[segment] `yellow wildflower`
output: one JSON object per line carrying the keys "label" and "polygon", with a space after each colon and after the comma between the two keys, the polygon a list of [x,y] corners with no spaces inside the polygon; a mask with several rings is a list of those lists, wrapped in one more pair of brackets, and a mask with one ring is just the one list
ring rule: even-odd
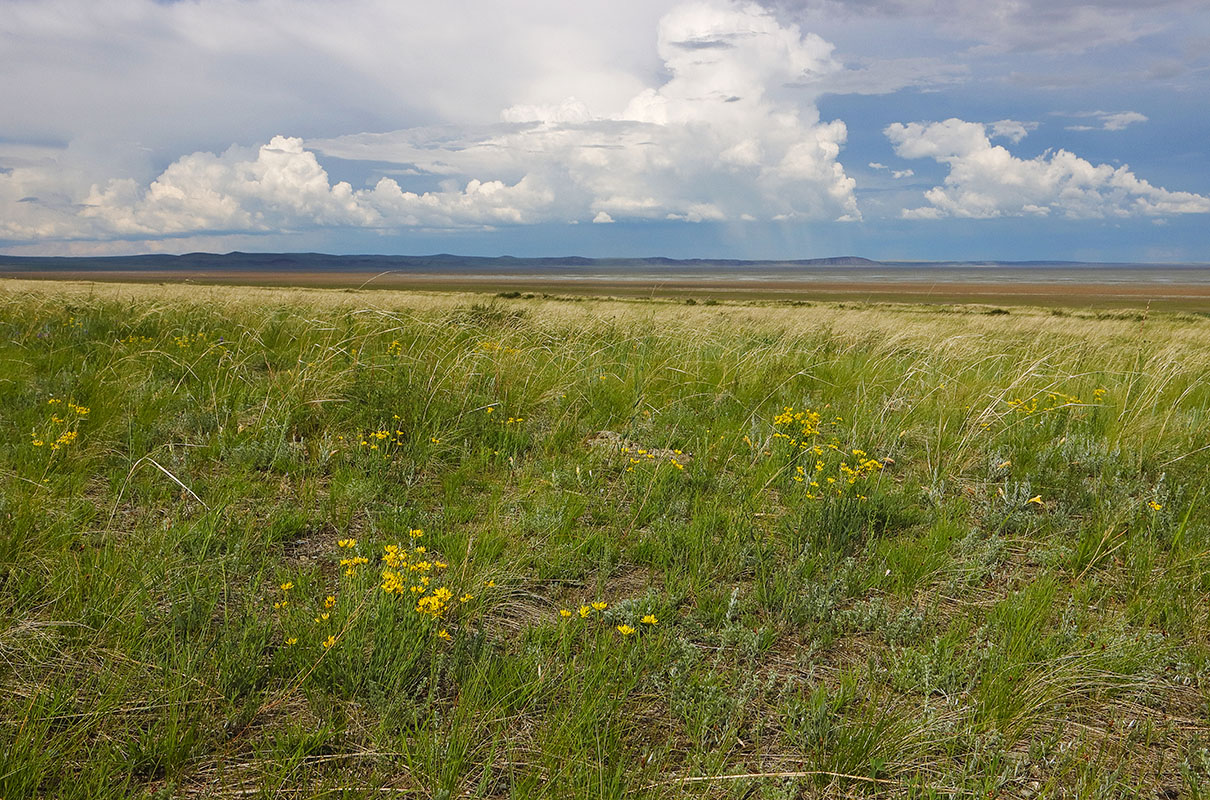
{"label": "yellow wildflower", "polygon": [[567,609],[560,609],[559,613],[562,618],[568,618],[572,616],[572,612]]}
{"label": "yellow wildflower", "polygon": [[336,641],[335,635],[331,635],[323,642],[323,646],[325,649],[330,648],[335,645]]}
{"label": "yellow wildflower", "polygon": [[656,625],[658,621],[656,617],[652,614],[647,614],[641,620],[641,624]]}
{"label": "yellow wildflower", "polygon": [[616,629],[624,636],[628,636],[636,632],[636,629],[626,624],[622,624],[618,625]]}

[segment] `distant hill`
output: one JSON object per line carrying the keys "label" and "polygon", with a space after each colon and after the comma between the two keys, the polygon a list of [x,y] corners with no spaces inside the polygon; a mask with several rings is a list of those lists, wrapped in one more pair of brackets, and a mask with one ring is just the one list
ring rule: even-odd
{"label": "distant hill", "polygon": [[0,271],[16,272],[95,271],[178,271],[328,272],[441,271],[467,269],[493,271],[522,268],[531,269],[582,267],[586,268],[715,267],[742,268],[748,266],[878,266],[880,262],[853,256],[790,260],[678,259],[660,257],[636,258],[588,258],[579,256],[528,258],[508,256],[488,257],[441,254],[418,256],[379,255],[333,255],[317,253],[254,253],[233,252],[225,254],[193,253],[178,255],[155,254],[101,257],[54,257],[0,256]]}
{"label": "distant hill", "polygon": [[1206,269],[1210,264],[1173,264],[1101,263],[1048,260],[1008,262],[1002,261],[877,261],[856,256],[757,260],[650,257],[636,258],[592,258],[577,256],[527,258],[511,256],[467,256],[444,253],[428,255],[338,255],[318,253],[195,253],[178,255],[160,254],[96,257],[0,256],[0,276],[96,273],[155,273],[183,277],[225,275],[278,275],[292,273],[326,276],[396,274],[400,275],[465,277],[527,274],[536,277],[602,277],[600,273],[615,273],[620,277],[638,274],[659,278],[660,273],[729,272],[742,279],[744,272],[761,270],[785,276],[799,270],[853,269],[854,274],[886,269],[900,275],[932,270],[947,273],[959,270],[981,272],[1001,269],[1032,270],[1040,274],[1051,271],[1099,269],[1103,270]]}

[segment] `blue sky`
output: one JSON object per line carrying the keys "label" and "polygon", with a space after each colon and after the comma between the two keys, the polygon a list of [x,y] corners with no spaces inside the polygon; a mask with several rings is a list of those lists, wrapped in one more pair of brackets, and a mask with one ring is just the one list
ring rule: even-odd
{"label": "blue sky", "polygon": [[0,253],[105,254],[233,250],[472,254],[798,258],[851,254],[884,259],[1071,259],[1109,261],[1210,261],[1210,11],[1202,0],[985,0],[772,0],[762,3],[727,0],[521,0],[408,4],[387,0],[0,1]]}

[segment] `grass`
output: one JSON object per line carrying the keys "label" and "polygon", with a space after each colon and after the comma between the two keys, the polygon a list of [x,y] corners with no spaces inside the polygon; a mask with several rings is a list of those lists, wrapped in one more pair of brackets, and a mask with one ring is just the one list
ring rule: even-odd
{"label": "grass", "polygon": [[1210,797],[1210,514],[1210,320],[1196,315],[910,306],[733,304],[165,286],[6,283],[0,295],[0,797],[826,797]]}

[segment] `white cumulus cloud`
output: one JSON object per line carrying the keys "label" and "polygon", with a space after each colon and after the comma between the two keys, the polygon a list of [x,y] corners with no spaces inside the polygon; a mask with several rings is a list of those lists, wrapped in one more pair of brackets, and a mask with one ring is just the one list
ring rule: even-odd
{"label": "white cumulus cloud", "polygon": [[1138,177],[1125,166],[1095,165],[1065,150],[1044,153],[1033,159],[1016,158],[1004,147],[990,143],[987,125],[952,118],[942,122],[893,124],[884,129],[897,154],[904,158],[931,158],[950,167],[944,185],[933,187],[924,194],[930,205],[903,211],[904,217],[928,219],[948,216],[976,218],[1057,214],[1072,218],[1159,216],[1188,213],[1210,213],[1210,197],[1157,187]]}
{"label": "white cumulus cloud", "polygon": [[992,137],[1000,137],[1007,138],[1015,144],[1039,126],[1037,122],[1026,122],[1009,119],[1004,119],[990,123]]}
{"label": "white cumulus cloud", "polygon": [[396,163],[423,176],[470,176],[515,181],[523,178],[552,192],[551,218],[593,219],[600,211],[615,219],[735,220],[745,218],[858,219],[853,182],[837,159],[848,133],[843,121],[821,121],[811,91],[800,87],[840,70],[829,43],[792,25],[786,26],[756,4],[711,0],[685,3],[663,17],[658,27],[658,53],[670,77],[663,84],[643,89],[618,108],[593,109],[572,97],[556,103],[514,105],[501,112],[503,124],[458,130],[412,128],[384,134],[359,134],[310,142],[319,153],[344,159]]}
{"label": "white cumulus cloud", "polygon": [[[0,238],[16,241],[93,238],[134,240],[213,234],[296,232],[319,228],[352,228],[378,230],[478,228],[545,222],[657,219],[696,222],[758,219],[859,220],[853,182],[837,159],[848,132],[842,121],[821,121],[811,87],[840,70],[828,41],[780,21],[756,3],[727,0],[691,0],[673,8],[658,22],[657,49],[667,79],[633,93],[610,108],[602,92],[590,93],[606,106],[597,110],[572,95],[552,102],[524,102],[504,107],[496,124],[404,128],[393,132],[308,140],[279,134],[262,146],[180,156],[152,180],[129,178],[92,180],[73,189],[62,184],[62,168],[0,170],[0,204],[17,210],[0,217]],[[332,179],[322,163],[329,158],[369,163],[373,179],[360,187]]]}

